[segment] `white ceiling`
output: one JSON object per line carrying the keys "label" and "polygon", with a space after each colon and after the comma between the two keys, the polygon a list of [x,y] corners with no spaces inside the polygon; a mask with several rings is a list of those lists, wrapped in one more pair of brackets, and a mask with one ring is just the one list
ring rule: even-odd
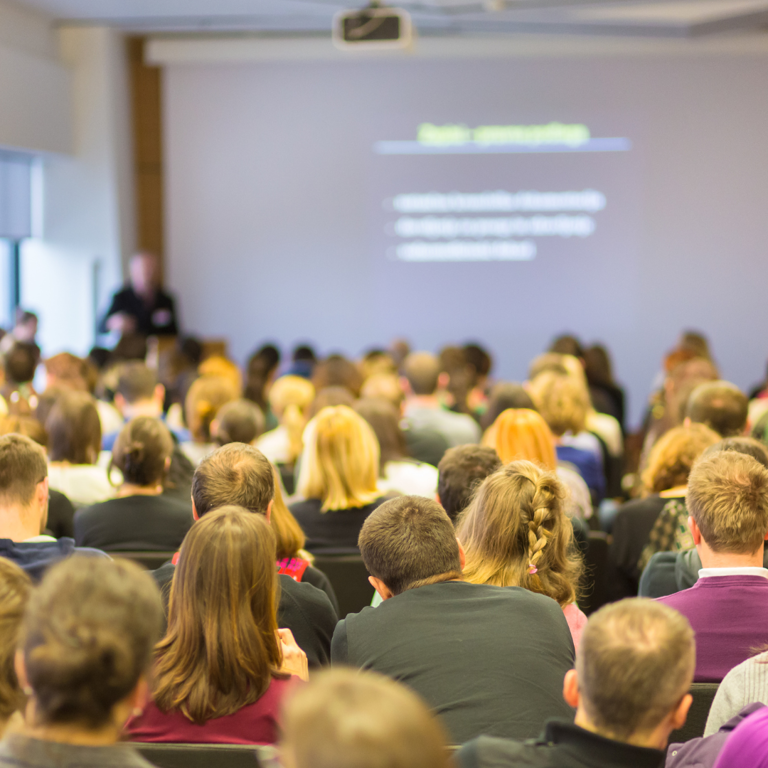
{"label": "white ceiling", "polygon": [[[662,37],[694,37],[768,28],[768,0],[561,0],[417,0],[413,2],[391,0],[391,4],[410,10],[418,31],[422,34],[520,33],[628,35]],[[15,0],[19,4],[45,12],[61,23],[108,25],[135,32],[210,32],[233,31],[263,33],[312,34],[329,33],[334,13],[344,8],[361,7],[365,2],[351,0],[347,3],[330,0]]]}

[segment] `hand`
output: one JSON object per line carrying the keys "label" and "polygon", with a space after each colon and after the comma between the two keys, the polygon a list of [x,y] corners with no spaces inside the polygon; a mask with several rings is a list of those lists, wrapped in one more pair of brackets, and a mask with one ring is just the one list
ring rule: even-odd
{"label": "hand", "polygon": [[108,330],[118,332],[122,334],[129,334],[134,332],[136,328],[136,319],[132,316],[122,312],[120,312],[108,318],[107,323]]}
{"label": "hand", "polygon": [[308,662],[306,654],[297,644],[290,629],[278,629],[277,634],[282,647],[283,657],[283,662],[280,671],[286,673],[298,676],[301,680],[308,681]]}

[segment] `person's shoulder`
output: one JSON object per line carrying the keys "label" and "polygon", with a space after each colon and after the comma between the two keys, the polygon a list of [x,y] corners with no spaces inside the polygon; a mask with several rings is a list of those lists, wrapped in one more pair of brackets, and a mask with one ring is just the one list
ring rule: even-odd
{"label": "person's shoulder", "polygon": [[150,572],[150,574],[161,589],[171,582],[175,571],[175,566],[172,562],[168,562],[160,567]]}
{"label": "person's shoulder", "polygon": [[327,610],[333,611],[332,605],[328,596],[323,590],[307,582],[297,582],[289,576],[285,574],[279,574],[280,594],[280,601],[281,605],[287,602],[292,602],[303,608],[309,608]]}
{"label": "person's shoulder", "polygon": [[656,552],[651,558],[641,576],[639,590],[639,597],[662,598],[679,592],[676,576],[679,552]]}
{"label": "person's shoulder", "polygon": [[462,746],[455,755],[455,761],[460,768],[514,768],[525,766],[547,768],[554,765],[550,759],[550,749],[545,746],[502,738],[487,736],[480,736]]}

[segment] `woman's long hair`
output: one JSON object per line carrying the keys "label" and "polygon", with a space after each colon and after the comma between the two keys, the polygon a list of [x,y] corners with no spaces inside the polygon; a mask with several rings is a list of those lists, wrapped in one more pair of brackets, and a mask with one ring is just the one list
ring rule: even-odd
{"label": "woman's long hair", "polygon": [[278,560],[309,556],[301,551],[305,548],[306,538],[299,524],[285,503],[281,477],[279,472],[272,464],[272,469],[274,480],[274,496],[270,522],[270,527],[276,537],[276,556]]}
{"label": "woman's long hair", "polygon": [[546,422],[536,411],[524,408],[511,408],[504,411],[496,420],[483,438],[483,444],[495,448],[503,464],[518,460],[527,460],[539,464],[546,470],[555,471],[557,463],[554,438]]}
{"label": "woman's long hair", "polygon": [[167,635],[156,647],[154,701],[162,711],[179,710],[193,722],[201,724],[211,719],[232,714],[262,697],[282,663],[282,652],[277,636],[277,587],[275,538],[265,518],[237,506],[228,506],[204,515],[190,530],[183,542],[171,589]]}
{"label": "woman's long hair", "polygon": [[459,519],[457,535],[464,549],[466,558],[464,577],[467,582],[503,586],[519,586],[551,597],[564,607],[576,600],[584,564],[573,546],[573,527],[563,508],[565,489],[554,473],[542,469],[529,461],[515,461],[501,468],[482,482],[470,504]]}

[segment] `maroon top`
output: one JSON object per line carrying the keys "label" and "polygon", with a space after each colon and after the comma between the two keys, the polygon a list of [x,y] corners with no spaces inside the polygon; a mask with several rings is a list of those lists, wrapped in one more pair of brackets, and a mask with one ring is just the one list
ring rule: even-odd
{"label": "maroon top", "polygon": [[125,726],[125,731],[131,741],[148,742],[190,743],[257,744],[275,744],[278,739],[278,722],[281,703],[286,693],[298,678],[292,677],[287,679],[273,679],[267,691],[254,703],[243,707],[233,714],[212,719],[201,725],[191,722],[179,709],[164,713],[152,702],[147,705],[141,715],[129,719]]}

